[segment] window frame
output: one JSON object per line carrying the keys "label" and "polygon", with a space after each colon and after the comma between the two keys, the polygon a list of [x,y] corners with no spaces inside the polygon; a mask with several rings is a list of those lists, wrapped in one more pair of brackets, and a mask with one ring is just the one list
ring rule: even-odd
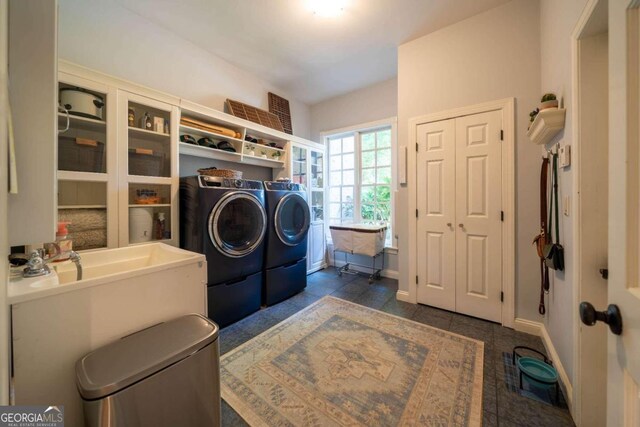
{"label": "window frame", "polygon": [[[321,139],[326,148],[327,164],[327,174],[325,192],[325,232],[328,243],[332,243],[329,227],[332,219],[330,215],[331,167],[331,152],[329,140],[353,135],[354,139],[354,198],[354,222],[361,221],[361,217],[362,161],[362,134],[389,128],[391,135],[391,181],[390,218],[389,222],[391,230],[390,243],[385,243],[386,248],[397,249],[397,239],[395,235],[395,203],[396,193],[399,187],[397,171],[397,118],[393,117],[376,121],[353,126],[322,132]],[[378,150],[376,146],[374,153]]]}

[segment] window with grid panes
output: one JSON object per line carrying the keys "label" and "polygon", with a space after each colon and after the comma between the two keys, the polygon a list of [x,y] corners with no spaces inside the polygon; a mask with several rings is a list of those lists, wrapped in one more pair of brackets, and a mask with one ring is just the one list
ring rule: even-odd
{"label": "window with grid panes", "polygon": [[392,201],[392,166],[391,127],[387,127],[378,129],[352,133],[328,138],[329,152],[329,224],[339,224],[345,222],[356,222],[387,223],[389,227],[387,235],[387,245],[391,245],[392,239],[391,223]]}
{"label": "window with grid panes", "polygon": [[330,224],[340,224],[340,223],[354,220],[356,195],[355,186],[355,173],[356,169],[355,146],[355,139],[353,134],[347,136],[331,138],[329,140],[329,167],[330,171],[329,178],[329,220]]}

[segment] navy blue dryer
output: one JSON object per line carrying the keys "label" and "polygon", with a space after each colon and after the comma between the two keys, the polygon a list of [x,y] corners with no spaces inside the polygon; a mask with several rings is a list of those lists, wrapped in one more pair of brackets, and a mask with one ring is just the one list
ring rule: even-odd
{"label": "navy blue dryer", "polygon": [[238,320],[258,310],[262,300],[263,265],[267,222],[263,185],[261,181],[239,180],[206,176],[181,177],[180,186],[180,246],[185,249],[205,254],[207,259],[208,273],[208,316],[222,327]]}
{"label": "navy blue dryer", "polygon": [[266,204],[269,221],[267,236],[265,259],[265,273],[263,293],[263,301],[265,305],[271,305],[287,298],[299,292],[307,286],[306,263],[308,232],[310,224],[310,213],[304,185],[287,182],[279,182],[265,181]]}

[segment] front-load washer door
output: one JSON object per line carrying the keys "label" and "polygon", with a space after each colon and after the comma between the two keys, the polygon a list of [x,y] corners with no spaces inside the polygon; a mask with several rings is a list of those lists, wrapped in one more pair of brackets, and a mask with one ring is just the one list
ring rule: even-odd
{"label": "front-load washer door", "polygon": [[211,242],[223,255],[235,258],[243,257],[253,252],[262,242],[265,236],[267,219],[264,207],[254,195],[244,192],[230,192],[223,196],[213,208],[208,219],[208,231]]}
{"label": "front-load washer door", "polygon": [[290,246],[295,246],[301,243],[306,237],[310,224],[310,216],[309,207],[306,201],[300,194],[294,193],[290,193],[281,198],[276,208],[274,218],[274,225],[276,233],[283,244]]}

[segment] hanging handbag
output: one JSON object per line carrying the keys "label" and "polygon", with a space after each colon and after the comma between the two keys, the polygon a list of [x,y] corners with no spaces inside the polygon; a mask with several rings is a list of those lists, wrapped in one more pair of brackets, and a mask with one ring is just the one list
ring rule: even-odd
{"label": "hanging handbag", "polygon": [[544,249],[546,244],[547,228],[547,194],[548,168],[549,162],[548,158],[543,158],[541,169],[540,182],[540,232],[534,239],[533,244],[535,244],[540,262],[540,275],[541,283],[540,287],[539,312],[542,316],[546,313],[545,302],[545,294],[549,288],[549,280],[548,269],[545,262]]}
{"label": "hanging handbag", "polygon": [[[552,177],[552,186],[553,190],[550,202],[549,219],[549,240],[544,249],[545,263],[547,267],[554,270],[563,271],[564,269],[564,250],[562,246],[559,242],[559,217],[558,188],[557,159],[557,154],[553,154]],[[555,244],[554,241],[552,231],[552,226],[554,219],[552,216],[552,211],[555,217]]]}

